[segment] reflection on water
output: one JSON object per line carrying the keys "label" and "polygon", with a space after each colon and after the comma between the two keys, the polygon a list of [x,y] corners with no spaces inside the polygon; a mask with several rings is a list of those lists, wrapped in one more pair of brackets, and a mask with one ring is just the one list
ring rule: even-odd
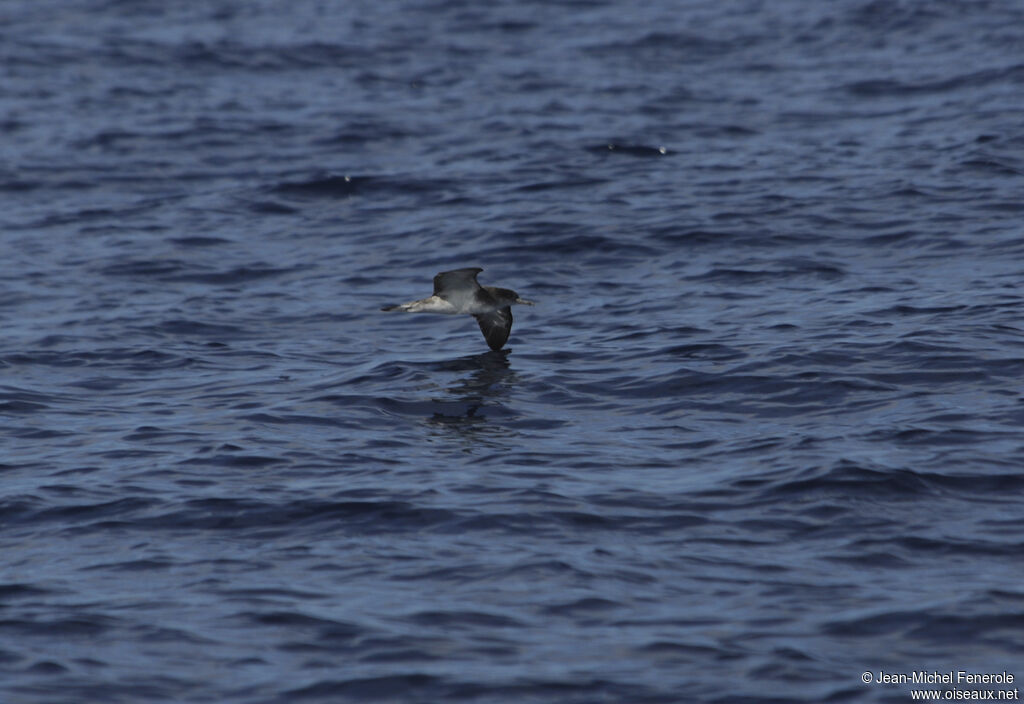
{"label": "reflection on water", "polygon": [[437,364],[438,371],[455,373],[457,378],[443,389],[452,396],[445,399],[432,399],[437,405],[431,417],[426,420],[428,424],[453,430],[459,433],[476,433],[489,427],[488,418],[492,415],[507,415],[501,404],[511,386],[516,382],[517,374],[510,367],[507,349],[466,356]]}

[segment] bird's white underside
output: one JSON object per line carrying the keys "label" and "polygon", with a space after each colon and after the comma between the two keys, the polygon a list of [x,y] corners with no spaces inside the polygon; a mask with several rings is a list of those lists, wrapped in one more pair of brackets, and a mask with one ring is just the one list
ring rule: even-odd
{"label": "bird's white underside", "polygon": [[413,313],[434,313],[454,315],[464,314],[475,315],[487,313],[494,310],[495,306],[482,305],[469,296],[464,297],[458,306],[438,296],[431,297],[399,305],[395,310]]}

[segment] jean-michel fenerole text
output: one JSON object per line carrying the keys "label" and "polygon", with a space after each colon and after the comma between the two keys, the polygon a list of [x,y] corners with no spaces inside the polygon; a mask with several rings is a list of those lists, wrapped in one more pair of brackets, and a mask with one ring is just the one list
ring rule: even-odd
{"label": "jean-michel fenerole text", "polygon": [[1005,671],[998,673],[978,673],[959,670],[946,672],[930,671],[914,671],[910,673],[897,673],[878,671],[875,676],[875,682],[881,684],[1012,684],[1014,680],[1014,675]]}

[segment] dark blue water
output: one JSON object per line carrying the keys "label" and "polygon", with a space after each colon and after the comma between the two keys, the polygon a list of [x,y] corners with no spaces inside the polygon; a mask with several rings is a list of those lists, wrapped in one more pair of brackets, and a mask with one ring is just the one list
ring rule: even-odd
{"label": "dark blue water", "polygon": [[[910,702],[910,685],[862,684],[862,672],[1024,672],[1024,5],[1009,1],[463,2],[121,2],[113,0],[8,0],[0,13],[0,566],[0,701],[16,703],[145,702]],[[490,353],[472,318],[381,314],[380,305],[428,296],[435,272],[480,265],[482,283],[512,288],[539,305],[518,309],[508,348]]]}

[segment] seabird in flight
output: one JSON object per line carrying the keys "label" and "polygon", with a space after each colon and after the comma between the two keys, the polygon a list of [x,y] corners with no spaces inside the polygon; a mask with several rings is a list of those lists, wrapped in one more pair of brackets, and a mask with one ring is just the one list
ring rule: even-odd
{"label": "seabird in flight", "polygon": [[393,311],[436,313],[454,315],[469,314],[475,317],[488,344],[492,350],[500,350],[508,339],[513,321],[510,305],[514,304],[535,305],[530,301],[521,299],[517,293],[509,289],[480,285],[475,278],[484,269],[473,267],[438,273],[433,280],[434,288],[433,295],[427,298],[403,304],[386,306],[380,310]]}

